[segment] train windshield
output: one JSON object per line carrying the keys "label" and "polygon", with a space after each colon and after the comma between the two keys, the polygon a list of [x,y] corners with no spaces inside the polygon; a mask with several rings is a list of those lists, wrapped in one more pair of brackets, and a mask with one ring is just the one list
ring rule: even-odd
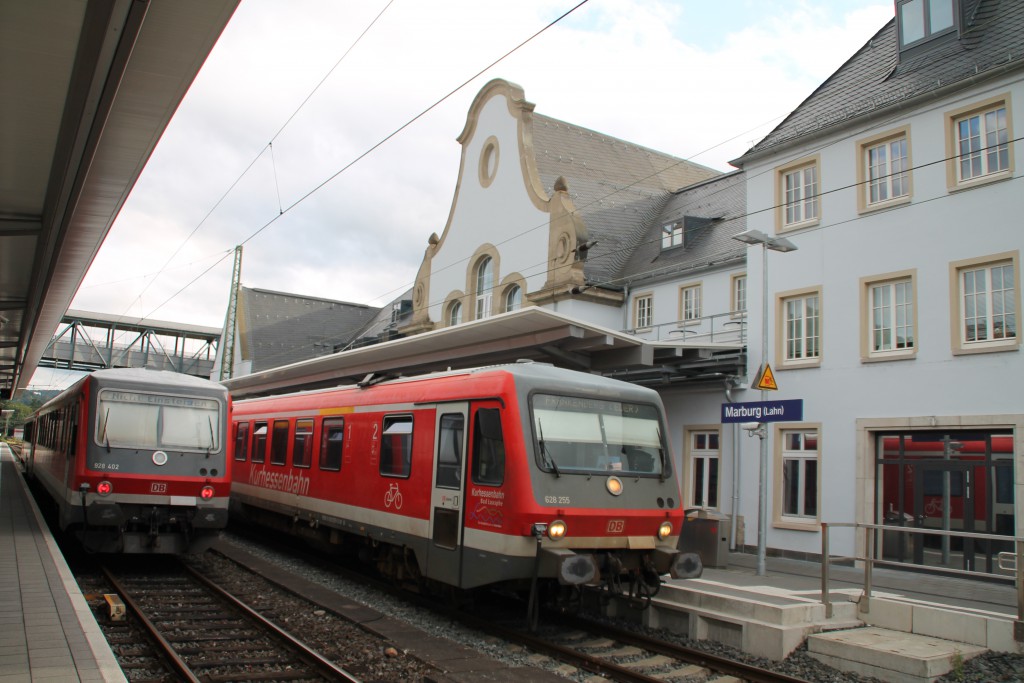
{"label": "train windshield", "polygon": [[117,390],[102,390],[99,395],[96,440],[102,446],[109,448],[161,449],[187,451],[216,452],[220,450],[219,435],[220,431],[221,405],[218,401],[206,398],[155,394]]}
{"label": "train windshield", "polygon": [[535,394],[531,400],[538,457],[541,468],[559,475],[567,473],[642,475],[667,476],[669,467],[662,441],[662,429],[659,411],[655,405],[627,403],[597,399],[541,394]]}

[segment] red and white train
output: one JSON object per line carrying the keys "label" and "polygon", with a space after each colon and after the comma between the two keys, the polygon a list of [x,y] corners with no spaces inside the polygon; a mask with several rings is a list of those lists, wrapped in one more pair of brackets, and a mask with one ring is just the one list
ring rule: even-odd
{"label": "red and white train", "polygon": [[59,527],[75,535],[89,551],[107,553],[183,553],[201,550],[227,523],[230,471],[226,440],[231,402],[226,387],[208,380],[170,372],[139,369],[105,369],[90,373],[41,407],[26,423],[22,456],[28,476],[36,479],[57,507]]}
{"label": "red and white train", "polygon": [[657,392],[624,382],[535,363],[521,363],[234,401],[232,514],[353,551],[395,580],[438,583],[462,589],[498,584],[603,586],[617,593],[646,596],[656,591],[664,574],[683,579],[701,574],[699,557],[676,549],[683,518],[679,483],[666,438],[664,410]]}

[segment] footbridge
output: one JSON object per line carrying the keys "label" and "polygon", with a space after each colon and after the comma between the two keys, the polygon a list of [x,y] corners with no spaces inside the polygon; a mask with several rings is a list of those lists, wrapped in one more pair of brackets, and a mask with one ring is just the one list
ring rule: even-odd
{"label": "footbridge", "polygon": [[68,309],[37,366],[85,371],[118,367],[140,367],[177,372],[207,378],[211,375],[222,330],[218,328],[146,319],[134,319],[100,313]]}

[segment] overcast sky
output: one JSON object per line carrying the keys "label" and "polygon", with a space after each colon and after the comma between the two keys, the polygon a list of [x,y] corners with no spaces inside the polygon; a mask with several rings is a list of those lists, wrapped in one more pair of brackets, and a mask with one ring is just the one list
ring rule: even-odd
{"label": "overcast sky", "polygon": [[71,305],[74,309],[211,326],[223,325],[231,277],[232,249],[244,242],[242,285],[379,306],[411,286],[431,232],[442,233],[451,204],[460,158],[459,135],[472,99],[487,81],[500,77],[521,85],[537,112],[722,170],[777,124],[894,15],[892,1],[814,0],[780,3],[757,0],[591,0],[478,77],[359,161],[355,160],[463,83],[579,3],[571,0],[242,0],[150,159]]}

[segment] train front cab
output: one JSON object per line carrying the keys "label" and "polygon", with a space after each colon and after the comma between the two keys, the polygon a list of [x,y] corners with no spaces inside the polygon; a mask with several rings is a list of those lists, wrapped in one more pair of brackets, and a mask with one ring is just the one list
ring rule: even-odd
{"label": "train front cab", "polygon": [[[532,438],[531,418],[520,413],[518,401],[477,401],[437,405],[434,414],[434,451],[428,545],[421,563],[425,576],[465,588],[511,581],[552,579],[563,585],[617,585],[620,577],[645,572],[647,581],[657,583],[661,574],[683,579],[699,576],[702,569],[698,556],[675,549],[683,518],[677,481],[668,470],[668,458],[648,454],[645,472],[617,469],[588,470],[570,467],[565,448],[608,450],[608,440],[594,416],[598,432],[586,446],[571,443],[578,435],[560,431],[553,422],[546,425],[549,451],[561,441],[564,471],[556,464],[547,467],[534,455],[541,440]],[[646,432],[654,453],[663,447],[656,408],[649,406],[655,418]],[[638,429],[640,422],[608,416],[605,427],[629,425]],[[616,401],[604,401],[601,406],[622,406]],[[571,414],[559,416],[572,422]]]}

